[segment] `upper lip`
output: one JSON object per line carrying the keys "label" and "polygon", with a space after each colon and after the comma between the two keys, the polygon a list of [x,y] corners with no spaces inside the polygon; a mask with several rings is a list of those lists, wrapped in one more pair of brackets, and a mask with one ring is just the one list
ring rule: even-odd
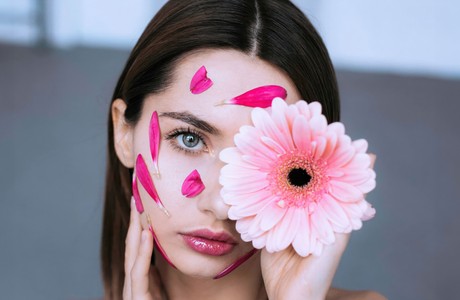
{"label": "upper lip", "polygon": [[216,232],[213,231],[208,229],[199,229],[197,230],[189,231],[181,234],[185,235],[202,238],[210,240],[213,240],[226,243],[235,244],[237,243],[236,239],[230,234],[224,231]]}

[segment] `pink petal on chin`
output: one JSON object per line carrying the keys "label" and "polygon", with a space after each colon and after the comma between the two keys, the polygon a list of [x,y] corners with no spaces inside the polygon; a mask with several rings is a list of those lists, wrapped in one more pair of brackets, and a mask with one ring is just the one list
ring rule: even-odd
{"label": "pink petal on chin", "polygon": [[267,85],[255,88],[244,93],[229,100],[224,101],[224,104],[232,104],[246,106],[251,107],[255,107],[266,108],[271,106],[274,98],[278,97],[286,100],[287,92],[283,87],[275,85]]}
{"label": "pink petal on chin", "polygon": [[143,158],[141,154],[138,154],[136,161],[136,173],[140,183],[149,195],[157,204],[162,211],[168,216],[170,216],[169,212],[166,210],[161,200],[158,195],[153,182],[151,178],[150,174]]}
{"label": "pink petal on chin", "polygon": [[181,191],[184,196],[188,198],[194,197],[200,194],[205,188],[205,186],[202,181],[199,172],[195,169],[186,177],[182,185]]}
{"label": "pink petal on chin", "polygon": [[354,202],[359,200],[363,198],[363,193],[358,189],[352,185],[349,184],[341,181],[334,180],[330,180],[329,185],[330,194],[335,198],[340,201],[343,202]]}
{"label": "pink petal on chin", "polygon": [[157,174],[159,174],[158,159],[159,148],[160,140],[160,136],[161,136],[159,123],[158,114],[155,110],[152,114],[150,121],[149,128],[149,136],[150,150],[153,163],[155,172]]}
{"label": "pink petal on chin", "polygon": [[213,81],[209,78],[207,76],[207,71],[204,65],[197,70],[197,71],[192,78],[191,82],[190,83],[190,91],[194,94],[198,94],[202,93],[208,89],[213,85]]}
{"label": "pink petal on chin", "polygon": [[137,179],[135,173],[133,174],[132,185],[132,190],[133,196],[135,203],[136,208],[139,213],[142,214],[144,211],[143,205],[141,200],[139,192],[137,183]]}

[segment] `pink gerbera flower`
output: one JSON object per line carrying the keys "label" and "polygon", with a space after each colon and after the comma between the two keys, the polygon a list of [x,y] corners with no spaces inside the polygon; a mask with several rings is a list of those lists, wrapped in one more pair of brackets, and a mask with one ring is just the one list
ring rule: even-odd
{"label": "pink gerbera flower", "polygon": [[317,102],[307,104],[304,100],[288,106],[281,98],[275,98],[270,109],[255,108],[252,112],[252,119],[254,126],[243,126],[234,139],[236,147],[224,149],[219,156],[226,164],[221,171],[220,182],[223,186],[221,193],[224,202],[230,206],[228,214],[230,219],[237,220],[236,228],[244,241],[252,241],[254,247],[260,249],[264,247],[270,252],[280,251],[287,248],[291,243],[298,255],[305,256],[311,254],[320,255],[324,245],[332,244],[335,240],[334,232],[345,233],[361,228],[363,220],[373,218],[375,211],[365,199],[365,195],[375,187],[375,173],[371,168],[370,156],[366,154],[367,143],[364,139],[353,141],[345,133],[344,124],[336,122],[328,125],[325,116],[321,114],[321,105]]}

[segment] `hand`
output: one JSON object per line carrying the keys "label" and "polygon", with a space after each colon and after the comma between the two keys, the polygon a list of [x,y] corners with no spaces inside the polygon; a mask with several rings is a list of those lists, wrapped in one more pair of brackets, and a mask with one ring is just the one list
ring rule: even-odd
{"label": "hand", "polygon": [[306,257],[299,256],[292,247],[279,252],[269,253],[263,248],[261,255],[261,263],[262,273],[268,297],[275,300],[284,299],[299,299],[306,300],[325,299],[327,293],[329,289],[343,253],[349,240],[350,234],[336,234],[336,241],[331,245],[325,247],[322,254],[319,256],[310,255]]}
{"label": "hand", "polygon": [[[319,256],[310,255],[306,257],[299,256],[292,247],[280,252],[270,253],[263,249],[261,255],[261,263],[262,273],[267,293],[270,299],[325,299],[328,292],[343,253],[345,250],[349,240],[350,234],[339,234],[335,234],[336,239],[335,243],[324,248],[323,253]],[[376,158],[376,154],[369,154],[371,159],[371,163],[370,167],[373,168]]]}
{"label": "hand", "polygon": [[156,268],[151,266],[151,260],[153,249],[153,238],[151,234],[148,230],[142,230],[142,226],[140,220],[140,216],[135,207],[133,199],[131,199],[131,203],[130,222],[126,238],[125,261],[125,278],[123,290],[123,300],[149,300],[162,299],[161,294],[161,284],[159,275]]}

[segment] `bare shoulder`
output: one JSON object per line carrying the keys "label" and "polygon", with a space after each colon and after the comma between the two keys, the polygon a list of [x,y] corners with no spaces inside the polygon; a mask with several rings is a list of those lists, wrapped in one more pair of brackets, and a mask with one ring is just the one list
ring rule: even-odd
{"label": "bare shoulder", "polygon": [[326,299],[327,300],[387,300],[387,298],[378,292],[366,290],[364,291],[355,291],[333,288],[331,288],[328,293]]}

